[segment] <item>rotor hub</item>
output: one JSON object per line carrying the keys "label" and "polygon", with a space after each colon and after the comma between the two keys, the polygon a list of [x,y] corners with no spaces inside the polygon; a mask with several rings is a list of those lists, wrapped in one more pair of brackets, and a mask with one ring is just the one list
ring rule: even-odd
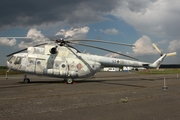
{"label": "rotor hub", "polygon": [[62,39],[54,41],[60,46],[64,46],[66,43],[67,42],[63,40],[65,39],[60,38]]}

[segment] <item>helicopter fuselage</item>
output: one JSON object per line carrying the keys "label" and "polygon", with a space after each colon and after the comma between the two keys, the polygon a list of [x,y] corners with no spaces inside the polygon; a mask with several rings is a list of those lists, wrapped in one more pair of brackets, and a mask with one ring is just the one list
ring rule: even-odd
{"label": "helicopter fuselage", "polygon": [[149,68],[152,67],[156,67],[160,65],[160,64],[166,56],[166,54],[162,55],[160,58],[153,63],[142,62],[130,60],[115,58],[108,57],[95,55],[81,53],[79,52],[75,48],[62,46],[54,47],[54,45],[45,45],[44,48],[40,47],[30,47],[27,49],[28,53],[22,53],[14,54],[7,62],[7,67],[14,70],[21,71],[28,73],[31,73],[45,75],[56,77],[65,78],[84,78],[88,77],[93,76],[100,70],[101,66],[105,66],[118,67],[122,66],[141,67]]}
{"label": "helicopter fuselage", "polygon": [[82,57],[77,55],[77,51],[75,49],[61,46],[57,48],[58,53],[54,54],[51,54],[50,51],[53,47],[54,46],[47,45],[43,48],[37,47],[29,47],[28,49],[28,53],[22,53],[14,54],[7,62],[7,67],[8,67],[13,70],[22,71],[27,73],[31,73],[40,74],[51,76],[63,78],[70,78],[68,77],[75,78],[81,78],[93,76],[100,69],[101,65],[100,63],[95,61],[84,59]]}

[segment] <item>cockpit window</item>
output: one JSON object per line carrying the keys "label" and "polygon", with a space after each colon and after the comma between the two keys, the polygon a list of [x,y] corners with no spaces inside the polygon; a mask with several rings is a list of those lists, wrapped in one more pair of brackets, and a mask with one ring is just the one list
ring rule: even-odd
{"label": "cockpit window", "polygon": [[15,64],[21,64],[21,59],[23,58],[17,57],[14,63]]}
{"label": "cockpit window", "polygon": [[11,64],[11,63],[15,63],[14,62],[16,58],[17,57],[13,56],[7,61]]}

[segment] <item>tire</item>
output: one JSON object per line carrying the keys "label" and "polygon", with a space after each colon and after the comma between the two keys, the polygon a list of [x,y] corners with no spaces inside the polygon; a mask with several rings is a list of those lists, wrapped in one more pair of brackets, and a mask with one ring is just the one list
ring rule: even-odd
{"label": "tire", "polygon": [[67,84],[73,84],[74,80],[71,78],[67,78],[66,81]]}
{"label": "tire", "polygon": [[30,79],[29,78],[25,78],[24,81],[25,85],[26,84],[30,82]]}

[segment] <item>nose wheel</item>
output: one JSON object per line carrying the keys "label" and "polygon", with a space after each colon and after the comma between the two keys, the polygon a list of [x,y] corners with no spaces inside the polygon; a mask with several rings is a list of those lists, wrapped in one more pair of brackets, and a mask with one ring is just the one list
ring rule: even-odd
{"label": "nose wheel", "polygon": [[25,84],[30,83],[30,79],[26,77],[28,76],[25,74],[24,76],[24,80],[23,81]]}

